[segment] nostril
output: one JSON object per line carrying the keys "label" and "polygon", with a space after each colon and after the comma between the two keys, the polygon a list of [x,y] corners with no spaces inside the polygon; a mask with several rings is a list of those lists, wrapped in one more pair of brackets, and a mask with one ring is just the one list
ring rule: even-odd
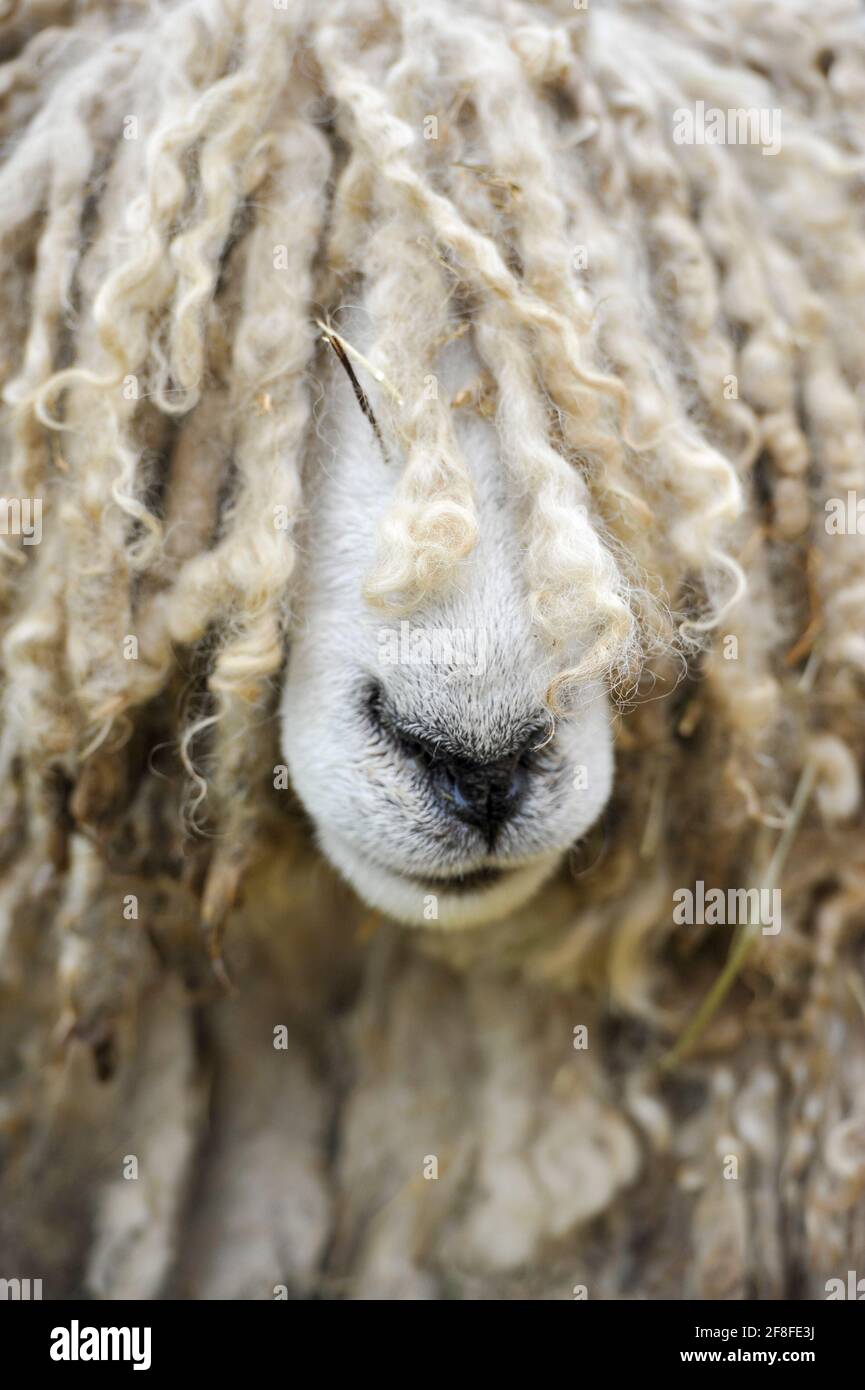
{"label": "nostril", "polygon": [[510,780],[507,789],[507,800],[515,806],[522,799],[528,783],[529,778],[528,769],[522,761],[512,769]]}
{"label": "nostril", "polygon": [[384,713],[384,692],[380,682],[371,679],[363,688],[363,706],[370,722],[377,731],[382,730]]}

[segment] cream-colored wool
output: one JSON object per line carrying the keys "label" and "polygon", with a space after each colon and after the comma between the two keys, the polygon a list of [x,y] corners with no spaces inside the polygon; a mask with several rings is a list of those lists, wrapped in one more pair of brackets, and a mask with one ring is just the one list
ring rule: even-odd
{"label": "cream-colored wool", "polygon": [[[699,0],[382,0],[11,0],[0,15],[2,496],[42,499],[42,543],[0,537],[3,694],[0,928],[0,1276],[43,1277],[46,1296],[269,1298],[283,1285],[291,1296],[568,1298],[583,1284],[592,1298],[823,1296],[825,1279],[865,1268],[865,842],[862,819],[865,537],[829,533],[825,502],[865,492],[864,28],[855,0],[717,5]],[[494,411],[504,466],[529,502],[523,561],[534,619],[550,641],[585,636],[585,658],[552,681],[551,710],[599,675],[620,699],[616,784],[604,844],[509,923],[447,937],[375,920],[319,859],[289,793],[274,791],[275,711],[302,552],[294,542],[327,347],[320,329],[362,295],[377,331],[368,356],[382,378],[381,438],[403,471],[365,594],[384,613],[402,615],[451,582],[478,538],[471,483],[453,437],[456,409]],[[757,882],[788,826],[796,838],[779,863],[785,930],[755,943],[706,1027],[686,1032],[723,967],[729,939],[707,929],[672,930],[673,886]],[[753,145],[674,144],[674,111],[695,104],[781,110],[784,136],[777,155]],[[467,404],[428,391],[443,346],[469,332],[489,378]],[[789,827],[795,790],[811,768],[815,783]]]}

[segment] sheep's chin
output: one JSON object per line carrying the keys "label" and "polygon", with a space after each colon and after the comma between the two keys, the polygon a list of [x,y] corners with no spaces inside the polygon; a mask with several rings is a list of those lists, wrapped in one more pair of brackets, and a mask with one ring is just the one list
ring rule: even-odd
{"label": "sheep's chin", "polygon": [[325,855],[356,892],[369,906],[406,925],[445,930],[458,930],[483,926],[502,920],[526,904],[552,874],[563,858],[563,852],[558,850],[506,871],[501,878],[490,884],[469,891],[453,892],[431,878],[428,884],[388,870],[364,857],[344,838],[332,832],[320,831],[318,840]]}

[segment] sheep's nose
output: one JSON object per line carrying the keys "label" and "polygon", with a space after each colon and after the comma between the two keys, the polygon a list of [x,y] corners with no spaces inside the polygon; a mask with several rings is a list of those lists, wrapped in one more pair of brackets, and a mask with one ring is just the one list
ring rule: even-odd
{"label": "sheep's nose", "polygon": [[495,762],[477,763],[444,759],[430,764],[428,772],[438,803],[445,812],[465,824],[481,830],[491,846],[499,831],[516,812],[524,796],[528,779],[526,770],[517,759],[509,758]]}
{"label": "sheep's nose", "polygon": [[417,723],[401,720],[389,709],[381,685],[374,681],[365,692],[366,710],[375,731],[412,760],[425,779],[440,810],[450,818],[482,831],[491,850],[498,833],[516,813],[524,799],[534,767],[534,753],[545,738],[546,724],[542,718],[516,735],[505,754],[487,761],[476,761],[458,747],[448,750],[442,734],[419,729]]}

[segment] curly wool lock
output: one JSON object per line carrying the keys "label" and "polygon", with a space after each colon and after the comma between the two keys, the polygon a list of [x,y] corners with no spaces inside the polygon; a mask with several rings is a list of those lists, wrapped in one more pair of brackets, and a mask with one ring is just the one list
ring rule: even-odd
{"label": "curly wool lock", "polygon": [[[481,1035],[478,1085],[490,1111],[472,1134],[454,1118],[454,1143],[480,1186],[461,1234],[405,1240],[418,1291],[450,1257],[471,1291],[487,1291],[519,1265],[527,1288],[547,1289],[538,1253],[614,1205],[638,1168],[636,1129],[651,1153],[655,1180],[703,1190],[683,1220],[697,1254],[689,1287],[722,1294],[751,1285],[770,1296],[863,1244],[853,1204],[864,1169],[848,1138],[865,1054],[857,1011],[864,877],[860,812],[865,545],[823,527],[825,501],[864,487],[865,241],[861,218],[863,41],[853,3],[738,6],[734,16],[700,0],[573,5],[502,0],[277,5],[268,0],[185,0],[159,5],[22,0],[2,19],[0,293],[5,328],[3,495],[43,499],[42,544],[3,543],[3,923],[9,1040],[25,1037],[30,1074],[11,1098],[31,1170],[43,1173],[40,1139],[71,1078],[51,1049],[86,1042],[106,1073],[119,1065],[148,1145],[168,1155],[148,1247],[122,1277],[149,1294],[168,1277],[201,1107],[177,975],[201,986],[196,925],[208,926],[214,956],[245,874],[253,912],[232,917],[241,962],[267,956],[265,924],[274,923],[285,814],[270,792],[275,750],[271,722],[303,556],[296,546],[323,354],[316,318],[335,323],[361,292],[376,333],[367,357],[388,384],[378,424],[402,475],[365,591],[371,603],[399,615],[456,580],[478,537],[471,483],[453,433],[454,403],[429,388],[443,346],[469,331],[489,378],[504,467],[528,501],[523,561],[533,614],[551,642],[584,635],[586,658],[553,682],[551,705],[599,674],[629,693],[675,687],[683,648],[692,666],[673,698],[639,703],[619,726],[619,769],[604,858],[574,886],[563,882],[497,935],[421,946],[468,976],[460,1009],[498,1032],[500,1056]],[[711,934],[672,938],[671,887],[705,877],[742,884],[766,869],[806,762],[818,780],[800,829],[807,852],[784,864],[785,928],[772,948],[756,942],[737,1001],[697,1042],[747,1081],[734,1105],[727,1071],[711,1070],[699,1114],[670,1137],[676,1102],[627,1045],[591,1063],[563,1145],[558,1114],[525,1119],[521,1141],[542,1156],[540,1191],[514,1150],[525,1203],[516,1215],[491,1137],[510,1047],[538,1077],[556,1072],[536,997],[552,993],[565,1020],[604,986],[615,1011],[644,1021],[660,1051],[681,1034],[724,956]],[[323,1211],[329,1181],[350,1194],[335,1275],[365,1290],[387,1287],[397,1228],[361,1238],[373,1183],[359,1158],[321,1180],[328,1101],[299,1061],[290,1102],[308,1116],[308,1180]],[[674,112],[704,98],[721,108],[782,108],[782,149],[672,143]],[[136,1223],[105,1178],[88,1277],[92,1289],[118,1288],[117,1251]],[[716,1191],[698,1171],[732,1126],[753,1157],[754,1187]],[[88,1234],[33,1235],[25,1202],[10,1240],[71,1279]],[[131,1020],[152,1012],[176,1044],[162,1129],[153,1119],[155,1076],[166,1060],[154,1033],[133,1058]],[[287,973],[323,1001],[323,949],[300,930]],[[434,1021],[435,961],[384,962]],[[747,1248],[745,1207],[762,1196],[761,1230],[785,1222],[788,1248]],[[335,973],[356,980],[356,1034],[369,1027],[373,984],[353,957]],[[515,973],[528,1040],[508,1035],[505,971]],[[292,1277],[313,1288],[326,1238],[317,1228]],[[584,1255],[602,1289],[617,1291],[613,1244]],[[111,919],[130,893],[151,925],[138,936]],[[206,1296],[231,1280],[215,1255],[196,1286]],[[359,1082],[351,1121],[365,1133],[376,1105]],[[315,856],[304,844],[293,863],[300,900]],[[657,1288],[674,1219],[651,1247]],[[184,836],[189,777],[199,838]],[[107,1103],[87,1098],[77,1129]],[[298,1003],[299,1031],[322,1026]],[[442,1208],[467,1199],[457,1179]]]}

